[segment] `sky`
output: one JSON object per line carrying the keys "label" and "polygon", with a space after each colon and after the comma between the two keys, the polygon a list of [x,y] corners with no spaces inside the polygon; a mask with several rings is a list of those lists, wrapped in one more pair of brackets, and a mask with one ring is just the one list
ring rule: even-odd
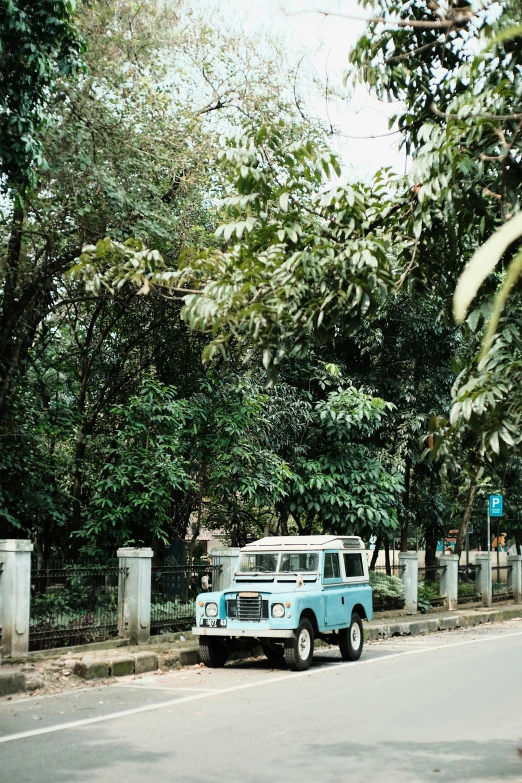
{"label": "sky", "polygon": [[[366,14],[354,0],[227,0],[227,12],[231,14],[239,13],[253,30],[263,28],[279,33],[291,49],[307,51],[321,80],[347,93],[343,85],[343,76],[349,66],[348,59],[349,52],[365,29],[365,22],[333,16],[325,16],[317,13],[317,8],[333,13],[337,10],[363,18]],[[350,88],[351,95],[349,100],[330,103],[327,117],[325,100],[318,101],[315,110],[325,120],[329,119],[347,136],[355,138],[340,137],[336,143],[344,162],[360,176],[369,176],[381,166],[390,166],[400,174],[409,168],[404,152],[399,152],[397,145],[399,134],[389,136],[388,119],[400,109],[400,105],[380,102],[370,95],[364,86],[360,85],[354,89]],[[357,138],[374,136],[378,138]]]}

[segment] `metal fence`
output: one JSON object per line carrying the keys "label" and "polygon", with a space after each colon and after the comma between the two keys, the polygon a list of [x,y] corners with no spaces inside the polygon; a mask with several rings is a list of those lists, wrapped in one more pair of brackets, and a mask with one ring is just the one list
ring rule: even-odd
{"label": "metal fence", "polygon": [[513,592],[512,587],[507,584],[509,575],[512,569],[512,565],[507,565],[503,566],[494,564],[492,568],[492,602],[499,602],[513,598]]}
{"label": "metal fence", "polygon": [[153,563],[152,568],[151,601],[151,635],[188,630],[195,624],[195,599],[199,593],[216,588],[221,570],[221,566],[205,564],[187,565],[172,565],[167,562],[163,563]]}
{"label": "metal fence", "polygon": [[120,568],[117,558],[101,564],[82,562],[47,562],[45,568],[34,562],[31,572],[31,588],[29,650],[34,651],[100,641],[117,636],[118,616],[118,577],[127,570]]}
{"label": "metal fence", "polygon": [[437,565],[420,567],[418,569],[418,594],[419,604],[424,606],[424,611],[430,607],[443,607],[447,602],[446,598],[440,595],[440,581],[441,573],[447,568],[438,564]]}

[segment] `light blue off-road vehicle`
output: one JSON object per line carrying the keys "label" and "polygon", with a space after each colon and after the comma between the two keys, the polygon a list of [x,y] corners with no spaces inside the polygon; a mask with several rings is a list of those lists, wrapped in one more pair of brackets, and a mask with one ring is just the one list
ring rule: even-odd
{"label": "light blue off-road vehicle", "polygon": [[232,584],[224,590],[199,595],[196,602],[196,627],[191,630],[199,639],[201,661],[211,667],[224,666],[231,650],[248,649],[260,644],[268,659],[284,658],[291,669],[306,670],[312,662],[315,638],[338,645],[344,660],[358,660],[363,648],[362,619],[372,619],[372,592],[369,582],[367,556],[362,539],[354,536],[324,536],[296,536],[263,538],[242,548]]}

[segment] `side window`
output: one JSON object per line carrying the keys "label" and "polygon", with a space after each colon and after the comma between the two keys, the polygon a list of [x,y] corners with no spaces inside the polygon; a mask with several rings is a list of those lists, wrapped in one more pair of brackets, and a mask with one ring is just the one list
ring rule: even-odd
{"label": "side window", "polygon": [[345,573],[347,578],[354,577],[362,577],[364,574],[362,558],[362,553],[344,553],[344,559]]}
{"label": "side window", "polygon": [[325,553],[324,574],[324,579],[329,579],[340,578],[340,570],[339,553]]}

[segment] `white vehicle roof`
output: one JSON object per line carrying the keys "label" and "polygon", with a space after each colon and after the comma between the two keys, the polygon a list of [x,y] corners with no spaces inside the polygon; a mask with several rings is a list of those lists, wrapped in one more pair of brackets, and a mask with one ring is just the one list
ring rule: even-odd
{"label": "white vehicle roof", "polygon": [[309,536],[292,536],[268,537],[250,543],[241,549],[241,552],[255,552],[276,550],[279,551],[286,549],[300,550],[349,549],[365,549],[364,543],[359,536],[312,535]]}

